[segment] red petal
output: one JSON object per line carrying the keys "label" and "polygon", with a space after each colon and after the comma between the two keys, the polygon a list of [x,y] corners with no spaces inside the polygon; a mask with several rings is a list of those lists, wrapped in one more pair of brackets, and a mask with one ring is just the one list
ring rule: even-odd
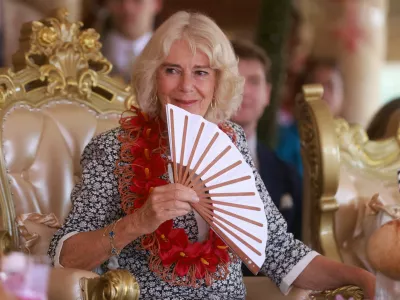
{"label": "red petal", "polygon": [[182,259],[178,261],[175,268],[175,271],[177,275],[182,277],[183,276],[187,275],[188,272],[190,268],[190,264],[187,263]]}
{"label": "red petal", "polygon": [[144,180],[140,180],[136,178],[135,177],[132,181],[132,185],[130,187],[130,191],[134,193],[144,195],[142,194],[147,194],[148,190],[146,186],[146,183],[148,183]]}
{"label": "red petal", "polygon": [[164,238],[160,235],[156,235],[157,239],[159,243],[160,249],[160,251],[166,251],[170,250],[172,246],[171,242],[168,238],[164,237]]}
{"label": "red petal", "polygon": [[153,177],[157,177],[161,176],[166,173],[166,161],[160,156],[162,155],[154,155],[151,160],[151,163],[150,163],[152,175]]}
{"label": "red petal", "polygon": [[167,251],[159,251],[160,259],[161,259],[164,266],[169,266],[174,263],[180,258],[181,258],[180,254],[182,251],[182,249],[174,245],[172,245],[171,249]]}
{"label": "red petal", "polygon": [[144,119],[139,115],[138,116],[131,118],[130,123],[134,126],[141,127],[143,123]]}
{"label": "red petal", "polygon": [[209,265],[207,266],[215,266],[219,263],[219,259],[216,255],[212,254],[214,255],[211,255],[203,258],[206,259]]}
{"label": "red petal", "polygon": [[173,220],[168,220],[161,224],[156,231],[156,233],[160,235],[163,234],[164,234],[167,238],[170,233],[172,229],[173,225]]}
{"label": "red petal", "polygon": [[149,149],[149,146],[143,138],[138,138],[140,139],[137,139],[134,146],[132,146],[131,151],[132,155],[135,157],[140,157],[144,156],[144,149]]}
{"label": "red petal", "polygon": [[186,233],[183,228],[177,228],[179,229],[174,229],[170,231],[169,237],[173,242],[176,245],[182,249],[185,249],[188,245],[189,244],[188,237]]}
{"label": "red petal", "polygon": [[133,207],[135,209],[141,208],[145,202],[146,200],[146,198],[142,197],[138,197],[140,198],[137,198],[134,200]]}
{"label": "red petal", "polygon": [[203,245],[201,243],[197,242],[190,244],[185,248],[185,253],[187,256],[192,258],[197,257],[199,256],[203,249]]}
{"label": "red petal", "polygon": [[220,260],[225,263],[229,262],[230,259],[228,251],[226,250],[215,249],[215,253],[217,257],[219,257]]}
{"label": "red petal", "polygon": [[148,191],[151,187],[156,187],[165,185],[169,183],[168,181],[158,178],[155,178],[150,181],[148,181],[146,187]]}
{"label": "red petal", "polygon": [[201,279],[205,277],[206,269],[204,264],[199,260],[198,261],[195,266],[195,275],[197,279]]}

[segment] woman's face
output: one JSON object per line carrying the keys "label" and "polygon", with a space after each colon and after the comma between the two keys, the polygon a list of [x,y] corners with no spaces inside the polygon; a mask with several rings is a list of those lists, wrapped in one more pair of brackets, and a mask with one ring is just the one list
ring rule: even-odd
{"label": "woman's face", "polygon": [[167,104],[172,104],[186,110],[191,113],[203,116],[205,115],[213,99],[216,82],[216,71],[210,68],[210,63],[206,54],[197,49],[194,55],[186,41],[178,40],[172,44],[169,54],[157,71],[157,87],[158,97],[163,107]]}

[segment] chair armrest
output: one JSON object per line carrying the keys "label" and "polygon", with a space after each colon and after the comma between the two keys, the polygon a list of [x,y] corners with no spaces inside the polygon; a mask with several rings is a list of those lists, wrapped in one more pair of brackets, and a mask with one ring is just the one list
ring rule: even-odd
{"label": "chair armrest", "polygon": [[328,290],[321,292],[315,293],[311,293],[310,295],[310,299],[315,300],[325,300],[330,299],[334,300],[336,296],[340,295],[345,299],[349,299],[351,298],[355,300],[360,300],[364,299],[364,295],[362,289],[356,286],[348,285],[350,286],[346,286],[338,288],[334,290]]}
{"label": "chair armrest", "polygon": [[341,295],[344,299],[348,299],[351,297],[355,300],[363,300],[363,293],[361,289],[355,286],[346,286],[333,290],[329,290],[322,292],[316,292],[293,287],[287,296],[283,295],[274,283],[266,277],[258,276],[256,277],[244,277],[244,281],[247,291],[246,300],[302,300],[306,299],[315,300],[334,300],[337,295]]}
{"label": "chair armrest", "polygon": [[62,268],[52,268],[50,278],[48,296],[48,300],[73,300],[77,299],[88,300],[139,300],[140,291],[139,286],[134,277],[126,270],[112,270],[100,276],[94,272],[76,269]]}
{"label": "chair armrest", "polygon": [[81,278],[81,286],[83,289],[83,300],[138,300],[140,295],[140,288],[134,276],[129,272],[129,271],[120,269],[118,270],[113,270],[109,271],[103,275],[98,277],[88,278]]}
{"label": "chair armrest", "polygon": [[308,299],[312,291],[295,288],[292,289],[287,296],[281,293],[278,287],[267,277],[262,276],[248,277],[244,276],[244,282],[247,291],[246,300],[291,300]]}
{"label": "chair armrest", "polygon": [[99,277],[99,275],[93,272],[83,270],[66,268],[51,268],[51,272],[49,277],[48,292],[48,300],[68,300],[83,299],[84,288],[81,284],[81,279],[89,279]]}

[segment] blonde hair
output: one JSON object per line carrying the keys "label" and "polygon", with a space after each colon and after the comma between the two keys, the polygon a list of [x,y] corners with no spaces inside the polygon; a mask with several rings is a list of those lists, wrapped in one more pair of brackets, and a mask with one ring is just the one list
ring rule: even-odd
{"label": "blonde hair", "polygon": [[238,67],[236,57],[228,39],[215,22],[205,15],[198,13],[191,13],[182,11],[174,14],[168,19],[155,31],[154,35],[135,62],[133,69],[132,78],[133,90],[140,108],[145,112],[153,116],[158,115],[161,109],[161,105],[157,97],[156,82],[156,74],[158,69],[168,55],[171,47],[174,42],[178,40],[184,40],[187,42],[194,53],[197,49],[205,53],[208,57],[210,61],[210,67],[217,71],[217,85],[214,94],[215,108],[209,107],[204,117],[210,121],[215,122],[220,122],[229,119],[236,111],[241,103],[244,79],[238,74]]}

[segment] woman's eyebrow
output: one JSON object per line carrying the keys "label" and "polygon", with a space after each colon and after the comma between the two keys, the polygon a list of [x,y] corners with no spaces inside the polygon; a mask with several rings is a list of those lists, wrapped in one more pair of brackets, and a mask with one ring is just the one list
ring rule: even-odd
{"label": "woman's eyebrow", "polygon": [[168,67],[183,68],[178,64],[177,64],[165,62],[164,64],[163,62],[161,66],[164,67]]}
{"label": "woman's eyebrow", "polygon": [[198,68],[204,69],[207,68],[212,68],[208,65],[196,65],[193,67],[197,69]]}

